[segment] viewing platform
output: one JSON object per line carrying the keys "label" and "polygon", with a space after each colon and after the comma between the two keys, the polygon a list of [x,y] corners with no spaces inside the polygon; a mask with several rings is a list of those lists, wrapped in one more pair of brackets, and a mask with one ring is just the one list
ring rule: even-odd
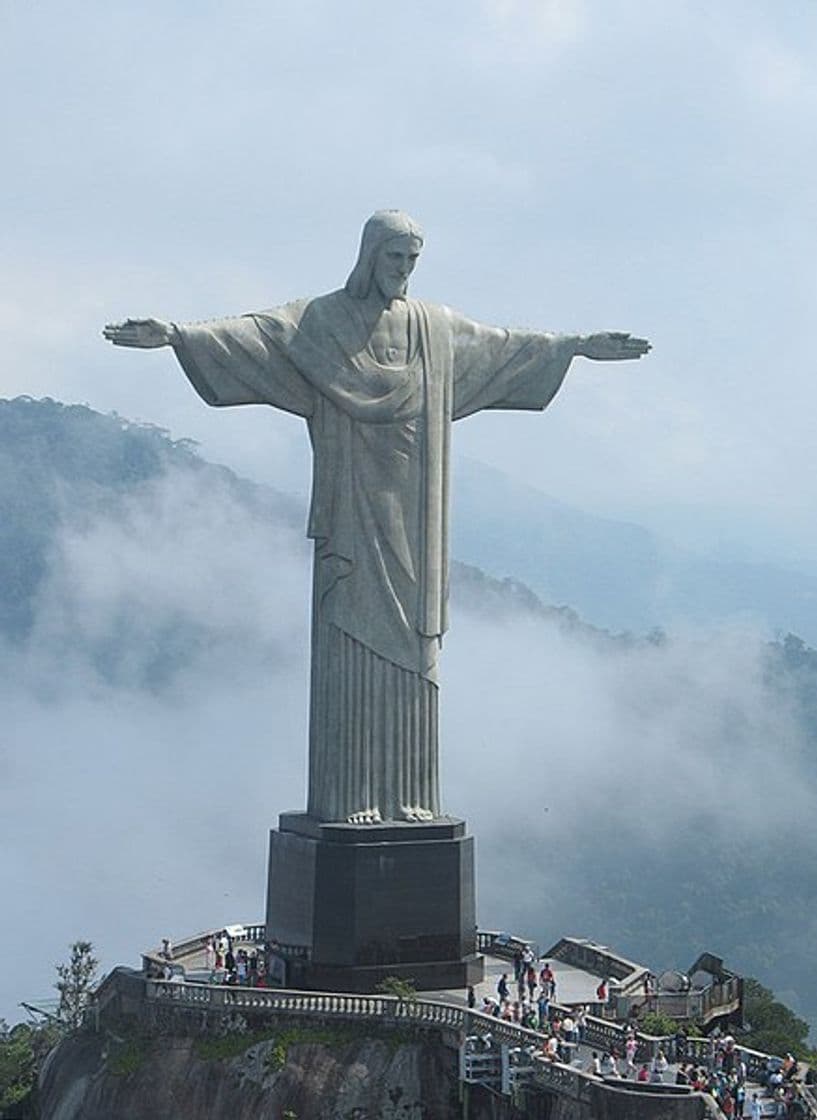
{"label": "viewing platform", "polygon": [[[479,932],[478,947],[486,957],[486,978],[475,990],[477,1006],[469,1010],[466,990],[401,995],[302,991],[287,987],[212,983],[207,966],[207,947],[213,933],[198,934],[175,944],[168,959],[159,950],[143,953],[141,972],[118,967],[99,985],[85,1022],[97,1031],[129,1019],[146,1029],[179,1034],[219,1033],[228,1019],[233,1029],[257,1033],[294,1020],[317,1023],[348,1022],[367,1023],[378,1033],[407,1027],[420,1032],[435,1032],[443,1046],[456,1052],[462,1092],[474,1085],[512,1099],[570,1098],[582,1118],[627,1116],[697,1118],[721,1115],[711,1094],[674,1083],[679,1059],[704,1069],[716,1069],[717,1049],[713,1039],[692,1036],[684,1040],[683,1054],[677,1053],[676,1039],[634,1031],[636,1063],[647,1065],[664,1053],[668,1061],[659,1083],[595,1074],[590,1061],[594,1053],[625,1055],[628,1027],[612,1019],[610,1006],[600,1006],[595,998],[600,974],[566,960],[573,957],[608,974],[614,953],[581,939],[564,938],[545,956],[531,943],[499,932]],[[540,963],[549,960],[556,984],[556,997],[549,1002],[547,1025],[540,1031],[481,1011],[484,996],[495,996],[498,978],[505,972],[513,985],[513,956],[528,947]],[[558,1059],[544,1056],[553,1020],[574,1013],[578,1006],[589,1008],[579,1041],[562,1049]],[[746,1110],[752,1093],[760,1093],[774,1057],[743,1048],[736,1049],[746,1066]],[[264,949],[265,927],[259,923],[224,926],[233,952]],[[807,1086],[797,1084],[798,1103],[805,1118],[817,1120],[817,1104]],[[621,978],[629,988],[646,969],[629,961]],[[763,1115],[771,1116],[777,1101],[765,1096]],[[298,954],[297,946],[276,946],[277,954]]]}

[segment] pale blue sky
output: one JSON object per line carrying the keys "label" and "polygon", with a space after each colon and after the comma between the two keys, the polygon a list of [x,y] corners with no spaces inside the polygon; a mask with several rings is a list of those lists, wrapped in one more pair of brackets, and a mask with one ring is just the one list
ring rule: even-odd
{"label": "pale blue sky", "polygon": [[723,545],[734,539],[743,555],[784,557],[813,571],[817,554],[814,348],[817,294],[814,212],[817,208],[817,4],[640,0],[493,0],[389,6],[372,2],[96,3],[0,2],[3,254],[0,318],[4,343],[0,394],[48,395],[151,421],[202,442],[208,455],[288,489],[306,490],[309,460],[302,423],[266,410],[209,411],[195,397],[169,355],[114,352],[98,336],[102,323],[134,313],[192,320],[257,308],[339,286],[353,261],[361,222],[376,207],[397,206],[413,213],[427,229],[426,249],[411,290],[489,322],[571,331],[618,327],[649,335],[656,349],[645,363],[612,367],[579,362],[547,415],[482,415],[458,427],[456,447],[586,509],[676,529],[682,538]]}

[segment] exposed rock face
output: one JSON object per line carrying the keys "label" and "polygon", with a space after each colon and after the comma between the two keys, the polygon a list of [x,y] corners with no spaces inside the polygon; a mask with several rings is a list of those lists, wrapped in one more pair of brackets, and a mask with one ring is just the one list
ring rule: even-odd
{"label": "exposed rock face", "polygon": [[63,1041],[48,1058],[41,1076],[42,1120],[284,1120],[446,1120],[460,1116],[455,1053],[432,1041],[402,1042],[368,1039],[334,1042],[309,1042],[305,1031],[302,1040],[290,1041],[283,1035],[232,1046],[233,1056],[219,1057],[192,1038],[172,1037],[116,1042],[99,1035],[83,1035]]}

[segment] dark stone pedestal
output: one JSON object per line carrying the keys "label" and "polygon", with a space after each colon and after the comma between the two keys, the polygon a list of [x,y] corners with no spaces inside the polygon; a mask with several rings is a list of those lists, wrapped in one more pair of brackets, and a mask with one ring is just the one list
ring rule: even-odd
{"label": "dark stone pedestal", "polygon": [[[372,991],[388,975],[411,980],[420,991],[464,987],[482,979],[483,961],[476,953],[476,936],[473,839],[466,836],[464,822],[449,817],[426,824],[392,823],[364,826],[316,822],[300,812],[281,814],[278,830],[271,830],[266,924],[267,940],[279,942],[289,959],[289,983],[306,988],[356,992]],[[299,955],[289,953],[290,948],[306,950]]]}

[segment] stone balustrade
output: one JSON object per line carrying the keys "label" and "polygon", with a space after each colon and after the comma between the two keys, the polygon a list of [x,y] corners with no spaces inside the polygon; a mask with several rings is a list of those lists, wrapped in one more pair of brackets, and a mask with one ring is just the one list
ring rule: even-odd
{"label": "stone balustrade", "polygon": [[[628,1092],[654,1095],[659,1087],[629,1083],[609,1083],[587,1072],[562,1063],[545,1060],[540,1056],[545,1035],[466,1007],[425,999],[403,999],[383,994],[368,995],[214,985],[152,979],[128,969],[117,968],[105,978],[85,1019],[88,1026],[98,1029],[107,1019],[137,1018],[145,1025],[196,1031],[219,1030],[222,1022],[236,1016],[258,1030],[264,1021],[300,1019],[369,1022],[383,1028],[411,1027],[437,1031],[444,1044],[459,1047],[467,1037],[490,1038],[491,1045],[523,1049],[532,1055],[530,1082],[539,1089],[585,1103],[598,1091],[620,1091],[625,1084]],[[589,1016],[584,1043],[600,1050],[623,1049],[624,1031],[616,1025]],[[713,1045],[710,1039],[687,1039],[685,1057],[702,1064],[712,1061]],[[752,1081],[764,1071],[768,1056],[740,1047]],[[669,1051],[673,1040],[640,1034],[640,1048],[645,1059],[662,1047]],[[813,1117],[812,1101],[805,1102]],[[664,1092],[679,1092],[665,1085]]]}
{"label": "stone balustrade", "polygon": [[[89,1021],[98,1023],[105,1010],[116,1003],[116,992],[127,985],[129,1014],[140,1002],[150,1022],[152,1007],[204,1013],[207,1020],[236,1015],[259,1017],[303,1017],[377,1021],[382,1025],[410,1025],[447,1032],[449,1039],[490,1035],[492,1043],[541,1052],[544,1034],[464,1007],[425,999],[405,1000],[386,995],[367,995],[214,985],[150,979],[118,968],[99,987]],[[579,1100],[590,1083],[600,1083],[597,1077],[564,1064],[544,1060],[536,1055],[531,1076],[537,1085]],[[588,1014],[583,1040],[584,1044],[599,1051],[623,1051],[626,1033],[622,1025]],[[500,938],[502,950],[509,955],[531,943],[492,931],[478,931],[478,950],[493,953]],[[651,1036],[638,1031],[638,1060],[649,1060],[660,1048],[674,1058],[674,1038]],[[708,1038],[686,1038],[682,1058],[703,1065],[711,1064],[715,1044]],[[211,930],[177,942],[172,953],[175,961],[202,952],[212,934]],[[769,1055],[739,1047],[750,1080],[757,1081],[765,1071]],[[244,925],[243,943],[263,943],[266,934],[263,923]],[[302,946],[281,946],[282,952],[294,955],[305,952]],[[564,1015],[570,1009],[552,1002],[549,1013]],[[723,999],[730,998],[729,984],[740,982],[735,978],[723,984]],[[155,953],[146,953],[142,960],[155,962],[159,959]],[[576,950],[576,939],[567,939],[570,954]],[[134,999],[134,984],[141,984],[139,1002]],[[596,952],[602,947],[583,945],[584,952]],[[817,1108],[811,1113],[817,1119]]]}
{"label": "stone balustrade", "polygon": [[504,959],[512,960],[517,951],[521,952],[529,947],[538,958],[539,952],[538,947],[534,942],[499,931],[491,931],[477,930],[476,940],[477,952]]}
{"label": "stone balustrade", "polygon": [[622,992],[626,992],[642,984],[647,971],[645,967],[615,953],[607,947],[585,939],[572,937],[563,937],[543,955],[548,958],[558,960],[596,975],[616,981]]}

